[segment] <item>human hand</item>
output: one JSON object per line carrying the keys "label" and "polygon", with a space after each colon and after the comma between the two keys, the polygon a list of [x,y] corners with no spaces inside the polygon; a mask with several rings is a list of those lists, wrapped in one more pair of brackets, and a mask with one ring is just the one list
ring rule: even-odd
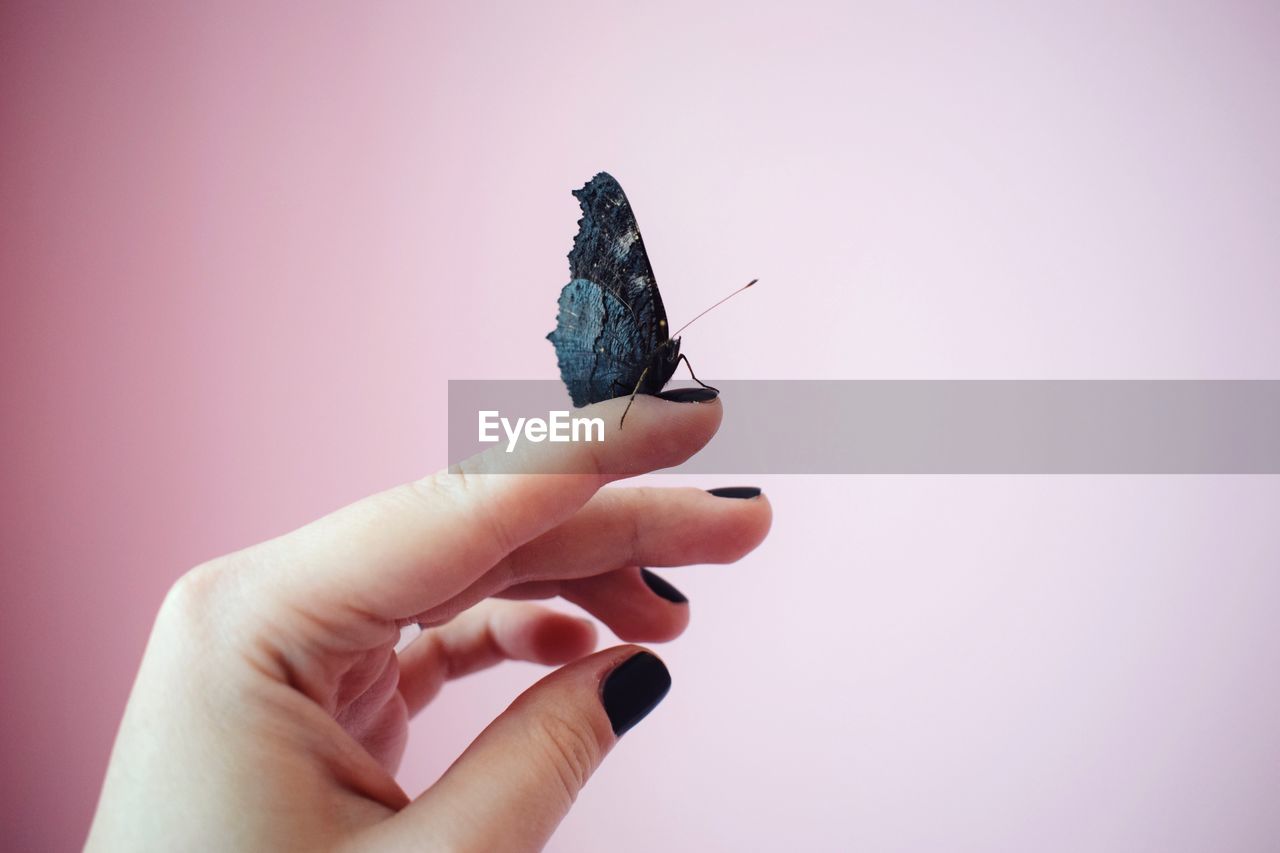
{"label": "human hand", "polygon": [[[708,442],[722,418],[720,402],[680,403],[639,396],[620,431],[623,398],[589,407],[609,425],[601,443],[529,444],[509,455],[500,447],[438,474],[374,495],[286,535],[204,564],[178,580],[160,609],[115,745],[87,847],[94,850],[181,849],[539,850],[616,739],[661,700],[670,681],[664,664],[637,646],[623,645],[584,657],[596,646],[592,623],[520,599],[561,596],[594,614],[626,641],[663,641],[677,636],[688,622],[688,608],[673,588],[638,567],[732,562],[756,547],[768,531],[772,511],[763,497],[735,501],[694,489],[600,488],[610,481],[681,463]],[[394,781],[411,716],[431,700],[445,681],[506,659],[567,664],[536,683],[485,729],[435,785],[412,800]],[[417,623],[425,630],[398,654],[395,648],[402,626]]]}

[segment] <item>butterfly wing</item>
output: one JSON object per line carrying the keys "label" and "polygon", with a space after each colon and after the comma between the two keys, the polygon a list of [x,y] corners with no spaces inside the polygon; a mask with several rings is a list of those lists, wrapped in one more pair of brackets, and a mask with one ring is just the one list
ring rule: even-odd
{"label": "butterfly wing", "polygon": [[641,335],[640,344],[645,353],[652,353],[668,336],[667,318],[654,275],[631,205],[618,182],[608,173],[601,172],[573,194],[577,197],[583,214],[573,247],[569,254],[570,278],[592,281],[613,294],[630,309]]}
{"label": "butterfly wing", "polygon": [[643,378],[643,393],[659,391],[673,372],[678,347],[666,346],[669,336],[666,315],[646,251],[631,206],[616,179],[601,172],[575,193],[583,214],[569,259],[572,280],[561,291],[556,329],[546,337],[554,344],[562,377],[576,407],[633,392]]}
{"label": "butterfly wing", "polygon": [[641,337],[641,330],[632,311],[610,291],[587,279],[574,279],[563,288],[560,297],[556,329],[547,336],[555,347],[562,378],[576,407],[630,393],[634,390],[646,366],[646,360],[638,345]]}

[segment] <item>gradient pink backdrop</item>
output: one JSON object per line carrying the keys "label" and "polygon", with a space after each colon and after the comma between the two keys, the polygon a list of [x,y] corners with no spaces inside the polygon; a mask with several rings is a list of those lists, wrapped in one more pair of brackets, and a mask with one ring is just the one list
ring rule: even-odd
{"label": "gradient pink backdrop", "polygon": [[[3,285],[3,848],[63,850],[80,845],[149,624],[166,588],[184,569],[443,463],[446,379],[554,376],[549,330],[578,211],[568,191],[605,168],[629,190],[675,322],[754,275],[763,285],[685,336],[701,376],[731,378],[1278,378],[1280,370],[1280,10],[1268,3],[855,4],[513,3],[69,4],[0,3],[0,274]],[[771,540],[739,566],[670,571],[696,611],[688,634],[662,650],[676,677],[669,700],[614,751],[552,843],[552,850],[1225,851],[1274,849],[1280,842],[1280,510],[1280,478],[769,478],[777,519]],[[458,684],[417,722],[401,782],[416,792],[539,670],[514,665]]]}

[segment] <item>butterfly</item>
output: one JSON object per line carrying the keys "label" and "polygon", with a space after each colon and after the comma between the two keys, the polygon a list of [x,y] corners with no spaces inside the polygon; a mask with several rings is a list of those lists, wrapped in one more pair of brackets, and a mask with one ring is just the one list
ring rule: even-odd
{"label": "butterfly", "polygon": [[[687,357],[680,353],[680,338],[669,334],[666,313],[632,208],[618,181],[603,171],[574,193],[583,213],[569,258],[571,280],[561,290],[556,328],[546,337],[554,344],[561,376],[576,407],[628,394],[657,394],[667,384],[681,361],[689,364]],[[703,387],[712,388],[696,378],[690,365],[690,375]]]}

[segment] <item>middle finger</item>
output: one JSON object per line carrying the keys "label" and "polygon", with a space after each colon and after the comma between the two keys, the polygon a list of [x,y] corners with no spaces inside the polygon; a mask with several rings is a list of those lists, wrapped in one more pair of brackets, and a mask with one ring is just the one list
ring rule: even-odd
{"label": "middle finger", "polygon": [[766,535],[771,521],[771,507],[763,495],[744,500],[720,497],[696,488],[638,488],[604,488],[568,521],[515,549],[459,595],[418,617],[422,625],[438,624],[477,602],[516,585],[587,577],[630,566],[677,566],[704,563],[730,563],[754,549]]}

